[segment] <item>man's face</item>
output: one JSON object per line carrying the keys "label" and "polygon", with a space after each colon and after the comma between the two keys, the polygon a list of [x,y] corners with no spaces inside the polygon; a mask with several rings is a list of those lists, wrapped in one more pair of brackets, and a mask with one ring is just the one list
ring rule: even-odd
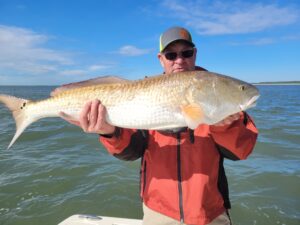
{"label": "man's face", "polygon": [[[192,47],[186,43],[182,42],[176,42],[171,44],[162,52],[164,53],[158,53],[158,57],[162,66],[164,69],[165,73],[172,73],[186,71],[190,71],[195,69],[195,64],[197,49]],[[194,50],[194,53],[191,55],[189,50]],[[173,53],[177,53],[177,57],[174,59],[175,54]],[[171,57],[168,57],[168,53]]]}

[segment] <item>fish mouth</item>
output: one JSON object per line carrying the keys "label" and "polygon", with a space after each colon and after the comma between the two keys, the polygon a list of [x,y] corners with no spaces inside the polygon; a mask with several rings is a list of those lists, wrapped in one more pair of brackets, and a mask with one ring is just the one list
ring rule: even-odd
{"label": "fish mouth", "polygon": [[257,102],[257,100],[260,96],[261,95],[257,95],[253,96],[246,104],[240,104],[239,107],[241,111],[243,111],[249,108],[255,107]]}

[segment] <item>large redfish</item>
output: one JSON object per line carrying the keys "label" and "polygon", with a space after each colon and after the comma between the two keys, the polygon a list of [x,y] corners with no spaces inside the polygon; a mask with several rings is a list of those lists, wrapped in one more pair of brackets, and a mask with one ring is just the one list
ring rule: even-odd
{"label": "large redfish", "polygon": [[40,119],[48,117],[58,117],[60,112],[63,112],[73,119],[78,120],[80,112],[86,102],[95,99],[99,99],[107,109],[107,121],[111,124],[119,127],[155,130],[173,129],[180,127],[187,127],[194,129],[200,124],[215,124],[230,115],[247,109],[254,106],[256,101],[259,96],[259,92],[255,86],[234,78],[210,72],[202,71],[192,71],[172,74],[155,76],[141,80],[133,81],[127,81],[114,77],[106,77],[102,83],[100,78],[95,81],[81,82],[77,84],[60,88],[50,98],[38,101],[33,101],[6,95],[0,95],[0,102],[2,102],[11,110],[16,123],[16,132],[8,148],[12,145],[25,129],[30,124]]}

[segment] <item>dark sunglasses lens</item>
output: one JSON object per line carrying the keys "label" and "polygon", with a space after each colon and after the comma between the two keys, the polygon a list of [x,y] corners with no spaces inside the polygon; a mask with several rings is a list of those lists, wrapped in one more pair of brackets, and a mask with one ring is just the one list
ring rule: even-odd
{"label": "dark sunglasses lens", "polygon": [[[194,50],[192,49],[188,50],[187,50],[180,52],[181,57],[184,58],[189,58],[193,56],[194,54]],[[165,56],[168,60],[172,60],[172,61],[176,59],[178,55],[176,52],[167,52],[166,54],[165,52]]]}
{"label": "dark sunglasses lens", "polygon": [[175,60],[177,57],[177,53],[175,52],[169,52],[165,54],[165,57],[169,60]]}
{"label": "dark sunglasses lens", "polygon": [[194,52],[195,51],[191,49],[191,50],[182,51],[181,54],[183,58],[189,58],[193,56]]}

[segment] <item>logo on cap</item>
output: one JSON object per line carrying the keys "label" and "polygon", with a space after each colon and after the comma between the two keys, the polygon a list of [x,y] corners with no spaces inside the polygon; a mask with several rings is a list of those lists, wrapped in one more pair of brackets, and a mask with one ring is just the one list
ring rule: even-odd
{"label": "logo on cap", "polygon": [[182,38],[182,39],[186,40],[190,40],[190,36],[188,32],[184,29],[180,29],[179,33]]}

